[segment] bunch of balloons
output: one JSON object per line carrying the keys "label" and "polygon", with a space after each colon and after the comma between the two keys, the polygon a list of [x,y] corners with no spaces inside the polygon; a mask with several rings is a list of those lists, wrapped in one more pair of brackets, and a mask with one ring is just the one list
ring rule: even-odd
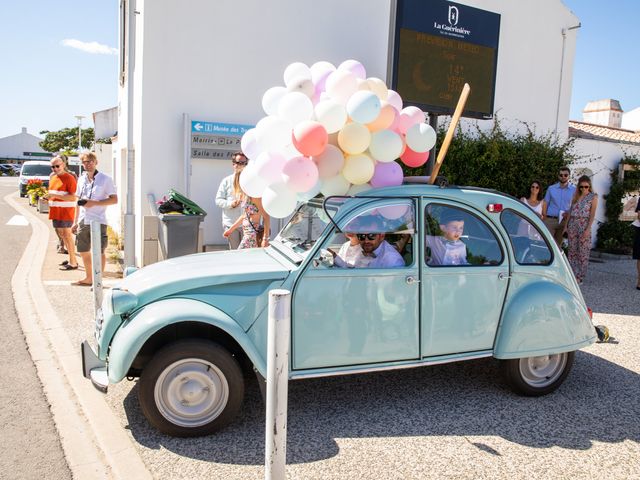
{"label": "bunch of balloons", "polygon": [[262,107],[267,115],[242,136],[241,148],[250,160],[240,177],[240,183],[244,192],[252,197],[261,197],[266,212],[273,217],[282,218],[291,214],[299,201],[304,201],[321,193],[326,196],[352,194],[374,187],[400,185],[403,180],[402,168],[395,160],[399,158],[406,166],[419,167],[425,163],[436,140],[436,133],[425,121],[425,114],[415,106],[403,107],[403,101],[398,93],[388,88],[383,80],[367,76],[364,66],[356,60],[346,60],[337,67],[326,61],[321,61],[309,66],[298,62],[290,64],[284,71],[284,86],[271,87],[263,94]]}

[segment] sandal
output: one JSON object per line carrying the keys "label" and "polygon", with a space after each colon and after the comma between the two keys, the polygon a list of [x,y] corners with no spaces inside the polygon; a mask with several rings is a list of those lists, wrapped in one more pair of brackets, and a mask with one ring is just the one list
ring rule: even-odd
{"label": "sandal", "polygon": [[64,261],[60,263],[59,262],[59,266],[64,266],[69,264],[69,262],[70,261],[66,260]]}
{"label": "sandal", "polygon": [[72,282],[71,285],[76,286],[86,286],[91,287],[92,285],[92,283],[87,283],[79,281],[75,281],[77,282]]}
{"label": "sandal", "polygon": [[70,270],[74,270],[78,269],[78,265],[76,265],[74,266],[67,263],[66,265],[63,265],[58,269],[64,271]]}

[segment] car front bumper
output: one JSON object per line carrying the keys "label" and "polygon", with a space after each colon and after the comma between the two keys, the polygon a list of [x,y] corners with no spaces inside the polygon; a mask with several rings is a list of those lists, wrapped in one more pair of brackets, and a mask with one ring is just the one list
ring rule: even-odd
{"label": "car front bumper", "polygon": [[95,388],[103,393],[107,393],[109,381],[106,364],[104,361],[100,360],[87,340],[84,340],[81,345],[82,367],[84,377],[90,379]]}

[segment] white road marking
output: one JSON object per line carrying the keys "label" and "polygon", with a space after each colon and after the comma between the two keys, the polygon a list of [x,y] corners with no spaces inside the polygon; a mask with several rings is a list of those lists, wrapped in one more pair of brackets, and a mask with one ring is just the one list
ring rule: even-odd
{"label": "white road marking", "polygon": [[27,226],[30,224],[29,223],[25,217],[21,215],[14,215],[6,224],[6,225],[15,226]]}

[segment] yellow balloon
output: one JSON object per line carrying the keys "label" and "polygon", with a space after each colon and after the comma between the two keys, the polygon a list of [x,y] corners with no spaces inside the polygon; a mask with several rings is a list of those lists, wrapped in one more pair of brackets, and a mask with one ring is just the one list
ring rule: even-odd
{"label": "yellow balloon", "polygon": [[338,135],[338,143],[340,148],[347,154],[354,155],[364,152],[369,146],[371,139],[371,134],[367,127],[362,124],[353,122],[345,125],[340,131]]}
{"label": "yellow balloon", "polygon": [[375,162],[367,155],[365,154],[349,155],[345,160],[345,164],[342,173],[346,180],[355,185],[359,185],[367,183],[373,176],[375,169]]}

